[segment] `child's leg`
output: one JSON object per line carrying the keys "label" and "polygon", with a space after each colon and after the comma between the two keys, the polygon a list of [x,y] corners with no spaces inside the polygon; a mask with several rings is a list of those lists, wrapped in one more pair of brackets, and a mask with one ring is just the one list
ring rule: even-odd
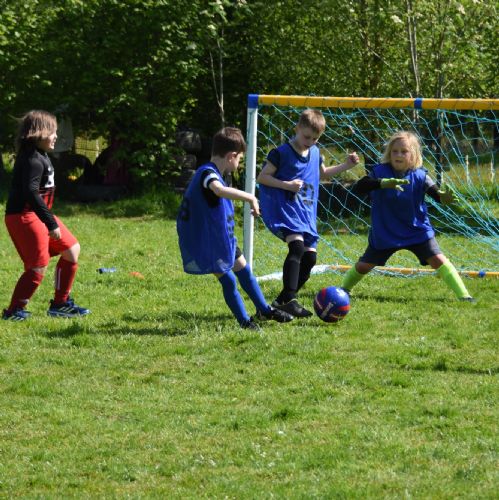
{"label": "child's leg", "polygon": [[23,263],[25,271],[20,277],[14,289],[10,304],[7,313],[11,313],[16,309],[24,309],[42,281],[50,259],[49,248],[49,236],[46,227],[36,215],[34,212],[29,212],[22,216],[20,214],[8,215],[4,218],[10,236]]}
{"label": "child's leg", "polygon": [[295,298],[298,287],[298,283],[300,270],[300,265],[304,252],[304,243],[302,239],[296,239],[288,243],[289,251],[283,266],[283,288],[276,300],[281,304],[287,303]]}
{"label": "child's leg", "polygon": [[297,292],[307,282],[310,277],[311,270],[312,270],[316,263],[317,257],[317,251],[310,249],[306,249],[301,260],[300,265],[298,281],[297,288]]}
{"label": "child's leg", "polygon": [[44,277],[45,268],[27,269],[21,276],[18,281],[12,295],[11,302],[6,312],[10,313],[16,309],[24,309],[42,281]]}
{"label": "child's leg", "polygon": [[54,301],[56,304],[60,304],[64,303],[68,300],[78,267],[78,263],[67,260],[61,256],[56,266],[55,275],[55,288]]}
{"label": "child's leg", "polygon": [[238,279],[241,286],[253,303],[259,312],[270,314],[271,308],[266,301],[256,280],[251,270],[244,257],[241,255],[236,261],[233,269]]}
{"label": "child's leg", "polygon": [[367,274],[375,267],[375,264],[367,263],[359,261],[353,266],[348,270],[343,279],[341,287],[349,293],[355,285]]}
{"label": "child's leg", "polygon": [[61,231],[61,238],[58,240],[50,240],[49,244],[49,248],[51,256],[60,255],[55,272],[55,283],[54,304],[63,304],[67,302],[72,288],[78,267],[78,260],[80,252],[80,246],[77,240],[60,220],[56,218]]}
{"label": "child's leg", "polygon": [[250,321],[250,319],[246,311],[242,298],[237,289],[236,279],[233,272],[229,271],[218,278],[222,288],[225,301],[231,311],[236,318],[240,325],[243,325]]}
{"label": "child's leg", "polygon": [[454,266],[443,254],[438,254],[428,259],[427,261],[430,266],[437,271],[437,273],[451,290],[452,290],[459,299],[463,299],[472,298]]}

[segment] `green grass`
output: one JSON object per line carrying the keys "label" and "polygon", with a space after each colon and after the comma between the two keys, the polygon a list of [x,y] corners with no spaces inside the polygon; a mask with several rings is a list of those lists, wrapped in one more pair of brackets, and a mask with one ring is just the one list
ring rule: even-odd
{"label": "green grass", "polygon": [[[80,239],[82,254],[74,294],[77,302],[92,309],[92,315],[77,321],[48,318],[45,313],[52,291],[52,268],[29,306],[34,315],[27,323],[0,323],[0,497],[38,498],[122,498],[495,498],[499,484],[497,447],[498,397],[498,280],[465,280],[471,292],[478,298],[477,306],[459,303],[439,279],[429,276],[412,280],[371,275],[356,287],[350,314],[338,325],[327,325],[315,317],[285,325],[265,324],[262,334],[239,330],[224,303],[220,288],[212,276],[194,277],[182,273],[173,220],[162,217],[173,209],[153,195],[143,200],[149,215],[140,214],[140,199],[95,206],[60,206],[55,210]],[[5,306],[22,267],[4,227],[0,239],[0,300]],[[339,274],[314,275],[300,298],[310,307],[316,289],[341,282]],[[278,281],[263,282],[264,294],[271,300],[279,290]],[[97,274],[96,268],[117,266],[116,274]],[[143,280],[128,274],[134,270],[144,274]]]}

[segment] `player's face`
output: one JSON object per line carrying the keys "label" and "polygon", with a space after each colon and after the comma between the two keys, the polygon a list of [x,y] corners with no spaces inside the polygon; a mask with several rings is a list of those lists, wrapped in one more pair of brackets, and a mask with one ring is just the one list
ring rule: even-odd
{"label": "player's face", "polygon": [[239,164],[243,156],[243,153],[229,153],[228,158],[227,156],[228,161],[228,165],[227,172],[234,172],[239,166]]}
{"label": "player's face", "polygon": [[401,172],[405,172],[412,167],[412,150],[409,143],[407,139],[402,138],[398,139],[393,143],[390,155],[390,162],[395,171]]}
{"label": "player's face", "polygon": [[318,142],[320,135],[312,129],[308,127],[298,126],[297,125],[295,139],[294,141],[296,146],[303,151],[307,150]]}
{"label": "player's face", "polygon": [[46,152],[53,151],[54,149],[57,138],[57,134],[55,130],[54,132],[47,137],[42,139],[38,142],[38,147],[44,151]]}

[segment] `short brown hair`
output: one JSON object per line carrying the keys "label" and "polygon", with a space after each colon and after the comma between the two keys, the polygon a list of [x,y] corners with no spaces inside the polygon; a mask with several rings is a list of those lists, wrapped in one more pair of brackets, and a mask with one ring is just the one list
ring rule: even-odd
{"label": "short brown hair", "polygon": [[326,127],[326,122],[324,117],[321,111],[316,109],[312,109],[308,108],[303,111],[299,117],[298,126],[305,127],[309,128],[319,135],[323,133]]}
{"label": "short brown hair", "polygon": [[413,170],[418,168],[422,166],[422,160],[423,162],[421,145],[419,139],[415,133],[407,131],[398,131],[393,134],[386,145],[382,159],[382,163],[390,163],[391,152],[394,144],[397,140],[404,139],[408,141],[411,152],[412,159],[410,169]]}
{"label": "short brown hair", "polygon": [[32,110],[19,119],[19,128],[16,142],[18,149],[24,146],[36,146],[37,142],[48,137],[57,131],[57,121],[55,116],[47,111],[39,110]]}
{"label": "short brown hair", "polygon": [[242,153],[246,152],[246,143],[240,129],[233,127],[225,127],[218,131],[213,137],[212,150],[212,156],[223,157],[231,152]]}

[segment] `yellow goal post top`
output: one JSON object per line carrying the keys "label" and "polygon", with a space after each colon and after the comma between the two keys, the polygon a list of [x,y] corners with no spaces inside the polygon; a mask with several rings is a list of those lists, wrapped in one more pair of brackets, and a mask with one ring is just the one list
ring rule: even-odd
{"label": "yellow goal post top", "polygon": [[248,107],[253,109],[259,106],[268,106],[272,105],[281,106],[324,108],[403,108],[426,109],[453,110],[499,110],[499,99],[456,99],[444,98],[440,99],[432,98],[378,98],[356,97],[340,97],[281,95],[270,95],[248,94]]}

